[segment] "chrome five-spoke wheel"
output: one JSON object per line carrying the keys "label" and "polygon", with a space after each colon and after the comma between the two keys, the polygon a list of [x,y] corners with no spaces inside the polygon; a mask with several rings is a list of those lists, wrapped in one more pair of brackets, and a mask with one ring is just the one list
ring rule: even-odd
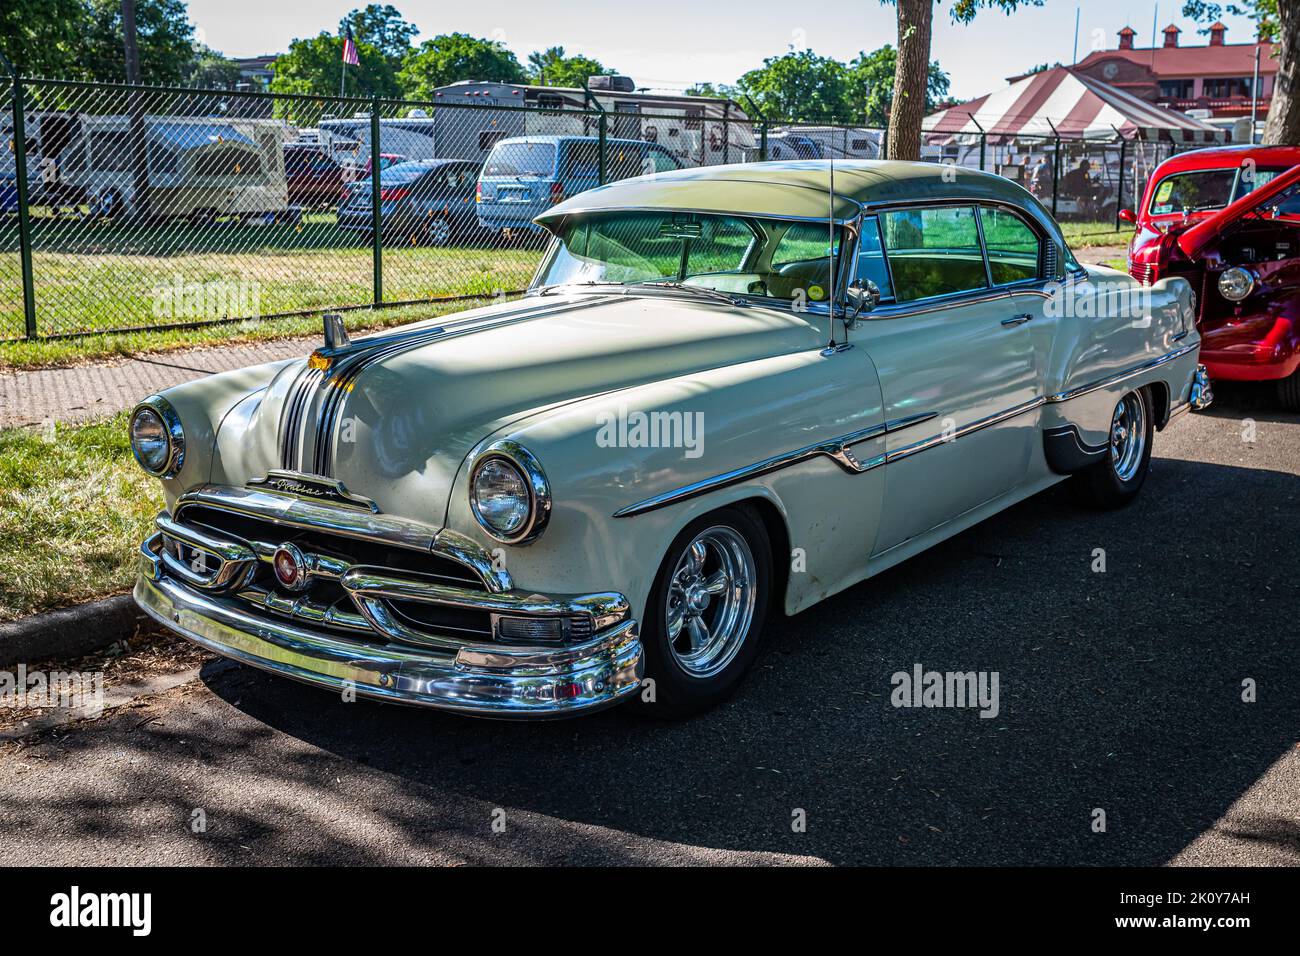
{"label": "chrome five-spoke wheel", "polygon": [[1115,407],[1110,428],[1110,460],[1116,476],[1122,482],[1131,481],[1138,472],[1143,462],[1147,436],[1146,407],[1140,395],[1134,392],[1125,395]]}
{"label": "chrome five-spoke wheel", "polygon": [[757,588],[757,575],[754,556],[746,539],[730,527],[714,526],[697,533],[680,557],[669,581],[664,618],[671,653],[682,670],[693,677],[706,678],[718,673],[732,661],[743,644],[753,619]]}

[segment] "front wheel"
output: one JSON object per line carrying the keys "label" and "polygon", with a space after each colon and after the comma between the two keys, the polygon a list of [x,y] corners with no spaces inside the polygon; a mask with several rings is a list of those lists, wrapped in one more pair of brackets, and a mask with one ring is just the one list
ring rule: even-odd
{"label": "front wheel", "polygon": [[771,594],[772,562],[769,538],[763,525],[749,509],[728,507],[698,519],[681,532],[670,547],[651,593],[642,636],[648,682],[640,694],[641,710],[649,716],[675,718],[707,710],[730,695],[756,656]]}
{"label": "front wheel", "polygon": [[1103,458],[1077,474],[1074,479],[1075,488],[1083,502],[1096,508],[1111,509],[1127,506],[1137,495],[1148,475],[1154,429],[1151,404],[1144,389],[1123,394],[1113,411],[1107,450]]}

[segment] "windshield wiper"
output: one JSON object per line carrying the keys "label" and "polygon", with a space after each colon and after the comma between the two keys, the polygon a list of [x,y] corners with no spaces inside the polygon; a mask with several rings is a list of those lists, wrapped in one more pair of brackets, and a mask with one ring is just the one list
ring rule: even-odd
{"label": "windshield wiper", "polygon": [[747,307],[751,304],[741,296],[704,286],[691,285],[679,281],[671,280],[669,281],[648,281],[629,283],[630,287],[644,287],[665,288],[687,292],[708,298],[715,301],[721,301],[737,307]]}
{"label": "windshield wiper", "polygon": [[620,282],[608,281],[587,280],[580,282],[570,282],[556,283],[537,287],[536,289],[529,290],[529,294],[536,295],[547,295],[568,288],[582,288],[600,286],[607,286],[622,287],[626,284]]}

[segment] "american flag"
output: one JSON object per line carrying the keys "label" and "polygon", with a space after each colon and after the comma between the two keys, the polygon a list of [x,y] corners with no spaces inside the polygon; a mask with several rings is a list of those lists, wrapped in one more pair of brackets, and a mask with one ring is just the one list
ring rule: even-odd
{"label": "american flag", "polygon": [[342,55],[342,61],[344,64],[359,65],[359,60],[357,50],[351,29],[348,27],[345,34]]}

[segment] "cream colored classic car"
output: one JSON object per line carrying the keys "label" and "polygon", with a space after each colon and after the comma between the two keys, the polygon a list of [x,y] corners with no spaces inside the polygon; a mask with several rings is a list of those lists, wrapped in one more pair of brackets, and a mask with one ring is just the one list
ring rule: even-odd
{"label": "cream colored classic car", "polygon": [[1154,430],[1208,399],[1190,286],[1177,277],[1143,288],[1117,271],[1080,267],[1045,209],[1023,189],[997,176],[929,164],[800,161],[700,168],[624,181],[561,202],[537,219],[554,237],[526,297],[350,342],[337,319],[326,317],[325,344],[308,357],[214,376],[145,399],[131,419],[132,444],[140,464],[163,481],[167,506],[143,549],[136,601],[158,621],[220,655],[346,693],[492,716],[565,716],[628,699],[654,714],[687,714],[723,699],[754,660],[768,617],[799,612],[1068,477],[1097,506],[1125,505],[1145,482]]}

